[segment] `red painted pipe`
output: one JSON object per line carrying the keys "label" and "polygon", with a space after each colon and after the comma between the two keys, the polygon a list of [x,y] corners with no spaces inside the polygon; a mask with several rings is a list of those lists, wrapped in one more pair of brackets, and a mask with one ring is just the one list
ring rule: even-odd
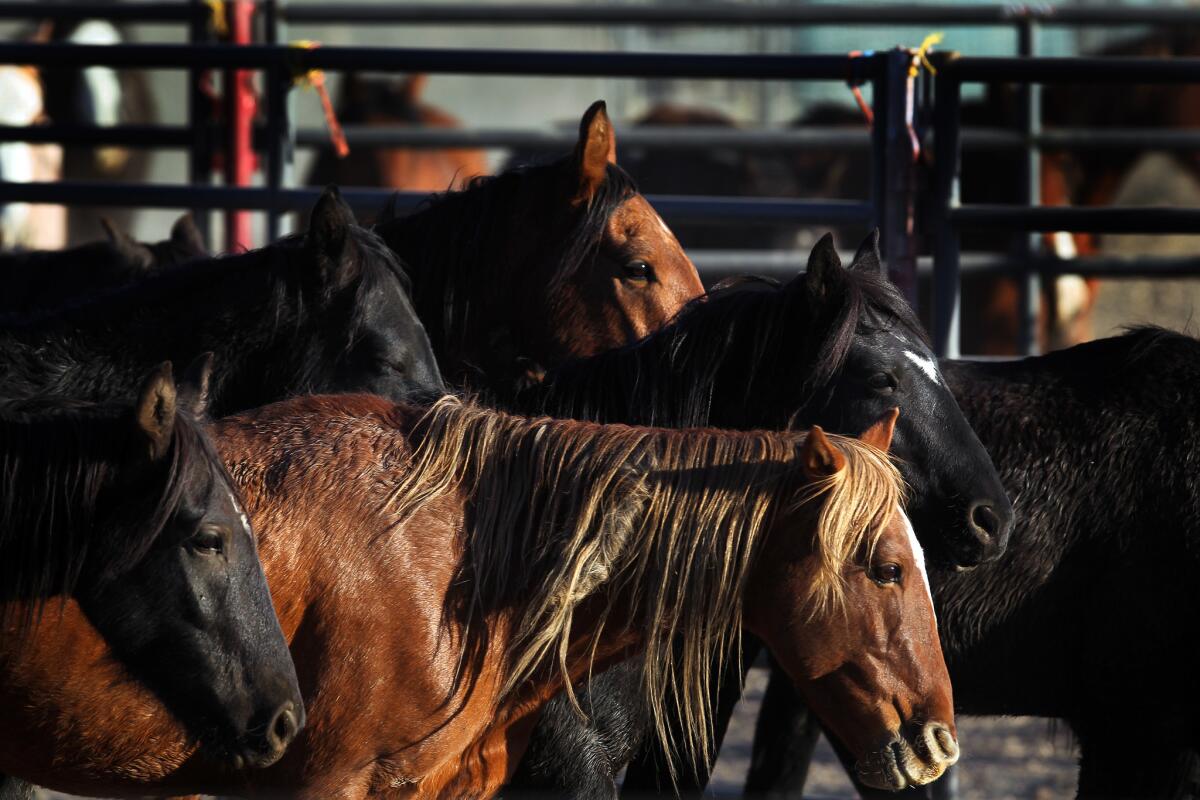
{"label": "red painted pipe", "polygon": [[[225,75],[228,141],[226,149],[225,170],[226,184],[230,186],[249,186],[256,167],[256,158],[253,149],[253,129],[257,108],[257,96],[253,84],[253,72],[249,70],[228,70]],[[255,4],[252,0],[226,0],[226,16],[229,26],[230,43],[237,45],[252,44],[252,22]],[[251,212],[244,210],[231,210],[226,213],[226,251],[237,252],[252,247]]]}

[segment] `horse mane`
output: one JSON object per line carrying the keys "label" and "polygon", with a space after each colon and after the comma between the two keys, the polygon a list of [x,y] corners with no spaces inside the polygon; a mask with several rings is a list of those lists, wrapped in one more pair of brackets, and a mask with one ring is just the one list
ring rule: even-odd
{"label": "horse mane", "polygon": [[606,624],[636,627],[646,645],[641,687],[664,745],[671,744],[666,721],[670,696],[684,712],[685,745],[690,755],[708,755],[711,745],[711,694],[713,656],[723,662],[741,635],[742,594],[768,525],[777,510],[822,500],[813,543],[820,565],[807,599],[814,613],[831,613],[844,603],[842,568],[875,542],[902,499],[900,476],[886,455],[855,439],[829,437],[847,459],[847,468],[824,482],[801,481],[798,458],[805,434],[789,432],[654,429],[512,416],[447,396],[433,405],[418,425],[413,465],[392,495],[401,519],[436,496],[461,490],[469,499],[461,576],[467,619],[491,609],[512,608],[514,637],[508,655],[507,696],[538,671],[557,669],[577,710],[567,658],[574,613],[604,585],[611,587],[591,644],[592,657]]}
{"label": "horse mane", "polygon": [[[568,156],[549,163],[517,166],[496,175],[473,177],[463,189],[430,195],[414,213],[401,219],[390,219],[386,209],[375,228],[395,251],[402,254],[414,278],[413,303],[438,354],[459,346],[474,302],[496,302],[488,288],[513,279],[510,271],[492,268],[503,261],[508,245],[505,239],[520,235],[512,217],[521,205],[519,198],[530,183],[543,182],[541,193],[560,192],[572,157]],[[638,191],[630,175],[615,164],[607,165],[607,177],[564,235],[562,250],[553,254],[549,279],[552,290],[570,278],[601,243],[609,217]],[[543,225],[547,220],[530,220],[530,224]]]}
{"label": "horse mane", "polygon": [[786,408],[778,420],[756,420],[754,427],[791,427],[799,410],[828,401],[828,391],[842,367],[859,330],[896,327],[925,343],[928,339],[911,308],[889,281],[873,268],[834,269],[818,291],[801,275],[781,287],[760,279],[744,278],[696,299],[683,308],[668,326],[636,343],[559,367],[517,400],[522,408],[537,408],[551,414],[600,421],[625,421],[639,424],[676,426],[729,425],[714,409],[718,404],[733,408]]}
{"label": "horse mane", "polygon": [[[142,560],[183,506],[190,465],[198,458],[206,463],[210,481],[222,476],[232,491],[233,483],[201,424],[184,411],[177,411],[170,448],[165,462],[145,468],[146,485],[130,479],[128,457],[136,452],[132,446],[133,412],[129,405],[96,404],[42,397],[4,405],[0,421],[0,480],[7,489],[0,498],[0,575],[4,600],[21,600],[0,613],[2,620],[26,628],[39,617],[46,602],[56,595],[70,596],[85,580],[89,586],[103,586]],[[109,511],[134,505],[139,525],[113,530],[97,528]],[[117,501],[109,493],[122,484],[128,489]]]}

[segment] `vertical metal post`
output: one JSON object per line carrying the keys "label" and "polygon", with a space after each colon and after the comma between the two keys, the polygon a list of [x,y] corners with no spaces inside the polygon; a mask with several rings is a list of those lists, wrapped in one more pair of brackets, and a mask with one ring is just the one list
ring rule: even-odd
{"label": "vertical metal post", "polygon": [[886,142],[885,191],[883,198],[883,249],[886,256],[888,276],[915,310],[917,303],[917,247],[915,229],[916,188],[913,139],[910,125],[913,119],[915,98],[915,77],[911,75],[914,54],[906,49],[896,48],[888,53],[885,64],[887,83],[886,119],[875,118],[875,126],[885,129]]}
{"label": "vertical metal post", "polygon": [[959,203],[960,125],[961,84],[946,67],[957,57],[957,53],[946,53],[937,58],[938,74],[934,82],[935,192],[933,209],[934,243],[933,308],[932,321],[934,349],[939,357],[957,358],[960,353],[959,318],[960,312],[960,258],[961,236],[950,220],[950,213]]}
{"label": "vertical metal post", "polygon": [[[1041,276],[1030,268],[1041,247],[1041,235],[1037,233],[1025,233],[1021,240],[1021,267],[1018,276],[1018,352],[1025,355],[1037,354],[1038,349],[1038,325]],[[1027,82],[1019,87],[1020,104],[1026,162],[1026,166],[1021,175],[1023,197],[1029,206],[1039,205],[1041,200],[1040,152],[1032,139],[1041,132],[1041,85]],[[1018,28],[1019,54],[1023,57],[1033,56],[1036,52],[1037,23],[1031,14],[1021,18]]]}
{"label": "vertical metal post", "polygon": [[879,56],[875,54],[867,56],[873,60],[872,93],[872,103],[873,122],[871,128],[871,199],[874,226],[880,230],[882,247],[886,248],[887,237],[884,233],[887,225],[886,214],[888,146],[886,121],[890,115],[888,104],[889,99],[888,82],[890,75],[890,70],[877,68]]}
{"label": "vertical metal post", "polygon": [[[191,137],[188,153],[188,179],[192,186],[205,185],[210,182],[212,165],[212,154],[210,138],[211,110],[210,102],[202,87],[204,70],[192,69],[187,71],[188,101],[188,121]],[[188,28],[188,42],[193,45],[209,41],[209,8],[200,0],[191,0],[192,15]],[[195,223],[205,243],[211,246],[209,216],[209,209],[193,208],[191,212]]]}
{"label": "vertical metal post", "polygon": [[[267,212],[267,241],[274,241],[284,233],[285,216],[280,209],[282,204],[277,193],[290,181],[290,170],[294,156],[295,131],[292,110],[291,75],[285,70],[273,69],[266,72],[267,96],[266,147],[266,185],[272,192],[272,206]],[[286,38],[286,25],[283,12],[284,0],[270,0],[265,6],[265,35],[267,43],[275,45],[283,43]]]}
{"label": "vertical metal post", "polygon": [[[255,169],[255,156],[253,144],[253,131],[256,103],[252,84],[253,71],[241,69],[234,69],[226,71],[224,89],[226,108],[227,133],[225,155],[226,184],[233,187],[250,186]],[[233,45],[251,44],[254,7],[254,0],[228,0],[226,14],[230,28],[230,40]],[[226,212],[226,251],[233,252],[253,246],[250,212],[241,209]]]}

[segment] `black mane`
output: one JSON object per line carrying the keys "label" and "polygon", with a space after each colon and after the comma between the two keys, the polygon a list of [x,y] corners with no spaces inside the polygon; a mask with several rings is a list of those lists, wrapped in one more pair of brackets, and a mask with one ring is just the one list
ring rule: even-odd
{"label": "black mane", "polygon": [[[534,210],[525,224],[543,229],[523,232],[512,218],[529,196],[563,195],[573,165],[569,156],[550,163],[514,167],[496,175],[474,177],[464,189],[431,195],[414,214],[393,221],[386,210],[376,228],[391,248],[402,256],[413,277],[413,302],[440,359],[460,347],[473,302],[495,301],[490,288],[512,278],[507,270],[488,269],[506,258],[506,238],[544,236],[557,220],[552,215],[563,214],[565,209],[549,207]],[[621,167],[609,164],[606,179],[575,219],[562,222],[570,228],[558,251],[551,255],[551,284],[572,276],[601,242],[609,217],[638,191],[633,179]],[[528,188],[539,183],[549,187],[534,193]]]}
{"label": "black mane", "polygon": [[[157,541],[184,502],[189,466],[200,459],[210,480],[222,479],[233,489],[223,463],[197,421],[181,410],[176,415],[170,452],[162,463],[145,467],[140,481],[129,478],[135,452],[133,412],[130,406],[109,404],[97,405],[41,398],[31,402],[6,405],[0,417],[0,481],[5,487],[0,506],[0,598],[26,601],[15,622],[26,624],[34,620],[48,598],[70,595],[83,580],[96,587],[114,579],[119,573],[137,564]],[[142,525],[118,529],[97,527],[111,511],[133,508]],[[36,406],[55,409],[33,413],[22,410]]]}
{"label": "black mane", "polygon": [[[94,401],[112,399],[112,386],[133,386],[148,366],[168,358],[183,364],[206,350],[222,354],[214,380],[214,413],[220,414],[280,398],[261,394],[272,382],[286,384],[291,394],[323,385],[318,379],[329,370],[331,353],[301,352],[310,342],[327,340],[334,329],[346,335],[334,345],[346,353],[363,331],[365,300],[382,280],[397,280],[407,289],[408,277],[395,254],[370,230],[349,226],[347,258],[337,269],[349,279],[318,281],[314,258],[298,234],[261,249],[226,257],[197,260],[87,298],[25,315],[0,314],[0,396],[9,400],[41,395],[56,395]],[[245,353],[270,349],[272,354],[254,369],[241,369],[241,378],[229,379],[233,359],[242,359]]]}
{"label": "black mane", "polygon": [[[722,408],[750,408],[758,428],[766,425],[760,414],[764,407],[802,408],[823,400],[820,395],[841,369],[857,330],[896,326],[924,342],[926,337],[908,304],[876,269],[839,269],[832,273],[819,299],[803,275],[776,289],[766,282],[739,281],[694,300],[667,327],[634,344],[550,371],[544,383],[518,397],[520,407],[597,421],[621,421],[633,424],[683,426],[737,426],[740,420],[712,413],[718,399]],[[717,398],[718,387],[736,387],[741,396]],[[781,367],[791,371],[794,382],[779,377]],[[763,398],[788,397],[788,402],[772,403]],[[780,428],[791,423],[790,419],[773,420]]]}

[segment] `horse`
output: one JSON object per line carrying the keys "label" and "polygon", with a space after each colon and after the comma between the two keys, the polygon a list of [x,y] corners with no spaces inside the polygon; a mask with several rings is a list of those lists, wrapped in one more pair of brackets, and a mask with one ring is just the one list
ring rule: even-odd
{"label": "horse", "polygon": [[0,253],[0,279],[5,287],[0,301],[0,313],[26,314],[41,309],[56,307],[70,301],[82,299],[106,289],[127,284],[154,272],[207,256],[208,252],[190,214],[184,214],[172,225],[170,239],[152,243],[139,242],[109,222],[103,221],[107,239],[63,250]]}
{"label": "horse", "polygon": [[538,379],[545,369],[571,358],[590,355],[639,339],[667,322],[686,302],[704,293],[697,272],[673,235],[615,160],[616,140],[603,101],[597,101],[584,113],[574,154],[547,164],[514,168],[495,176],[474,179],[465,190],[433,197],[418,212],[397,221],[386,214],[375,228],[409,267],[415,307],[430,336],[443,375],[451,384],[501,391]]}
{"label": "horse", "polygon": [[[41,69],[42,86],[46,100],[46,115],[56,124],[95,127],[150,124],[156,121],[157,109],[146,73],[135,70],[120,70],[109,67],[62,68],[50,66]],[[148,178],[152,156],[149,150],[139,148],[68,146],[62,148],[62,179],[72,181],[103,181],[113,183],[142,183]],[[127,39],[121,28],[106,20],[95,19],[50,20],[40,25],[34,37],[38,41],[98,45],[119,45]],[[133,209],[119,207],[105,208],[72,207],[67,213],[68,234],[66,244],[73,245],[90,241],[102,217],[107,217],[123,230],[132,228]]]}
{"label": "horse", "polygon": [[[841,432],[859,432],[891,407],[901,411],[893,449],[911,489],[906,507],[931,561],[968,568],[1003,551],[1012,519],[1011,507],[985,451],[971,431],[937,371],[934,356],[909,307],[881,274],[876,231],[863,242],[849,269],[842,267],[831,237],[823,237],[812,250],[806,272],[781,288],[761,280],[745,280],[719,288],[687,308],[671,325],[639,343],[550,371],[543,383],[518,395],[513,406],[523,412],[634,424],[783,429],[816,423]],[[545,709],[527,758],[510,788],[514,791],[539,790],[560,796],[612,797],[619,770],[637,754],[647,727],[639,704],[634,667],[622,665],[593,679],[587,691],[592,723],[585,726],[561,696]],[[716,733],[721,736],[740,691],[740,670],[721,681]],[[653,790],[659,773],[649,755],[630,766],[625,785]],[[681,784],[706,777],[708,766],[694,766],[703,777],[681,776]]]}
{"label": "horse", "polygon": [[[957,758],[950,687],[942,664],[921,552],[900,506],[901,482],[885,451],[896,415],[889,414],[858,441],[822,433],[650,429],[512,416],[448,396],[432,406],[402,406],[374,396],[301,397],[218,422],[211,431],[255,519],[263,561],[305,691],[308,725],[278,765],[253,773],[217,773],[196,759],[165,779],[103,783],[70,768],[79,750],[102,749],[130,712],[156,737],[174,724],[155,708],[114,699],[115,714],[65,739],[47,727],[36,733],[43,757],[21,765],[26,773],[69,788],[144,793],[185,788],[268,796],[491,796],[521,748],[522,731],[545,699],[599,665],[645,650],[642,690],[648,701],[678,694],[696,722],[689,746],[704,749],[708,713],[703,690],[710,659],[737,639],[742,626],[764,638],[810,697],[828,701],[823,713],[861,757],[859,774],[874,785],[897,788],[930,780]],[[139,761],[150,772],[177,755],[150,740]],[[68,709],[75,705],[74,686],[57,695]]]}
{"label": "horse", "polygon": [[399,400],[442,390],[431,348],[409,302],[407,277],[395,257],[373,233],[359,226],[335,188],[330,188],[315,204],[307,232],[259,250],[224,258],[194,261],[81,303],[22,317],[0,316],[0,399],[48,393],[96,401],[121,393],[127,379],[164,357],[181,362],[211,350],[218,361],[210,389],[213,413],[222,414],[269,403],[292,394],[310,391],[371,391]]}
{"label": "horse", "polygon": [[[115,685],[92,684],[91,715],[107,713],[107,693],[114,687],[162,703],[182,724],[192,740],[221,764],[261,767],[277,761],[304,722],[303,704],[293,665],[272,607],[253,536],[229,476],[196,417],[202,414],[206,361],[194,367],[178,392],[169,361],[152,371],[139,386],[135,403],[92,405],[41,397],[38,402],[6,407],[0,417],[0,471],[5,489],[0,499],[0,680],[22,713],[56,725],[52,706],[23,693],[28,668],[44,670],[60,683],[86,682],[88,669],[97,661],[108,667]],[[32,654],[48,629],[71,640],[97,639],[103,650],[79,650],[74,664],[38,662]],[[19,754],[26,745],[23,725],[2,725],[5,752]]]}
{"label": "horse", "polygon": [[[1194,637],[1197,595],[1193,578],[1200,538],[1194,458],[1199,444],[1194,418],[1200,405],[1200,341],[1162,329],[1144,328],[1042,356],[1009,362],[945,361],[942,369],[963,410],[989,450],[1015,502],[1019,521],[1006,554],[966,576],[934,568],[930,571],[942,640],[960,713],[1046,716],[1065,719],[1080,746],[1079,797],[1194,798],[1200,785],[1200,743],[1194,721],[1200,709],[1191,695],[1178,689],[1190,685],[1200,665],[1194,648],[1183,645]],[[784,680],[773,678],[764,705],[747,792],[771,791],[773,796],[799,796],[815,729]]]}
{"label": "horse", "polygon": [[[357,144],[346,157],[339,157],[330,147],[320,150],[307,177],[306,185],[376,186],[412,191],[442,192],[448,189],[464,189],[472,178],[489,174],[485,150],[470,148],[441,148],[365,147]],[[414,74],[401,81],[364,77],[356,73],[349,73],[343,78],[337,112],[337,119],[345,125],[425,127],[455,129],[463,127],[459,119],[438,107],[422,102],[421,98],[428,79],[426,74]]]}
{"label": "horse", "polygon": [[[0,205],[0,246],[7,250],[27,248],[58,249],[65,245],[66,237],[66,211],[60,206],[17,202]],[[0,124],[15,126],[29,126],[45,121],[44,99],[39,70],[35,67],[14,65],[0,65]],[[61,146],[54,144],[34,144],[23,142],[0,142],[0,180],[7,182],[53,181],[61,179],[63,154]]]}

